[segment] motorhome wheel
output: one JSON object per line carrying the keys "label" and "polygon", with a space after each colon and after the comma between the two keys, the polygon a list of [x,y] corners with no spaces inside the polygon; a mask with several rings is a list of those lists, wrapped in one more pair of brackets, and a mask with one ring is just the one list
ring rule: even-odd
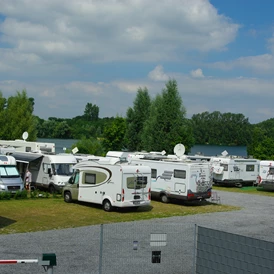
{"label": "motorhome wheel", "polygon": [[64,193],[64,201],[68,203],[70,203],[72,200],[71,193],[67,191],[67,192]]}
{"label": "motorhome wheel", "polygon": [[103,205],[104,212],[105,211],[110,212],[112,210],[112,206],[109,200],[104,200]]}
{"label": "motorhome wheel", "polygon": [[53,194],[55,191],[55,187],[52,185],[50,185],[49,188],[49,193]]}
{"label": "motorhome wheel", "polygon": [[162,194],[161,197],[161,201],[164,203],[168,203],[169,202],[169,198],[164,194]]}

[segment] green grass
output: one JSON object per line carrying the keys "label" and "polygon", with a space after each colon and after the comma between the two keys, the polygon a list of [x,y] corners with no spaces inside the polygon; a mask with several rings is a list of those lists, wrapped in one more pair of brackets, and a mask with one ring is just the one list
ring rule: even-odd
{"label": "green grass", "polygon": [[239,207],[217,204],[213,204],[205,201],[189,205],[185,205],[179,202],[175,204],[171,203],[165,204],[159,201],[152,201],[150,206],[143,207],[139,207],[137,211],[130,209],[118,209],[111,212],[107,212],[103,211],[100,205],[84,203],[65,203],[61,197],[50,197],[48,198],[42,198],[19,200],[12,199],[0,201],[0,234],[6,234],[42,231],[56,229],[69,228],[92,225],[132,221],[146,220],[156,218],[160,218],[178,216],[182,216],[215,212],[222,212],[241,209]]}
{"label": "green grass", "polygon": [[240,188],[234,187],[229,187],[213,186],[213,190],[218,190],[232,192],[243,193],[259,195],[268,196],[274,197],[274,192],[272,191],[268,191],[261,189],[257,189],[257,187],[253,186],[249,186]]}

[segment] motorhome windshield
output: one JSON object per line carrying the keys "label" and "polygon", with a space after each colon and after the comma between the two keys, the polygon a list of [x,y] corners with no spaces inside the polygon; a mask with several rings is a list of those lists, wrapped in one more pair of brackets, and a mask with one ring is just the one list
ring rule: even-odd
{"label": "motorhome windshield", "polygon": [[72,168],[74,164],[64,163],[59,163],[57,164],[52,164],[52,167],[55,172],[56,175],[71,176],[73,173],[73,168]]}
{"label": "motorhome windshield", "polygon": [[19,177],[20,175],[16,167],[17,166],[0,166],[0,173],[1,177],[6,177],[4,178],[13,177]]}

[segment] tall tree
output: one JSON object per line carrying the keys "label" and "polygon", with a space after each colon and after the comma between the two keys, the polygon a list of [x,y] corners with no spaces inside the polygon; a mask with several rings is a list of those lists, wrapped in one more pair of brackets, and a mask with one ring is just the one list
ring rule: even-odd
{"label": "tall tree", "polygon": [[33,106],[34,102],[30,100],[27,96],[26,89],[21,92],[17,91],[16,96],[9,97],[7,101],[6,118],[8,122],[6,126],[7,132],[5,138],[11,140],[17,139],[22,137],[23,132],[27,131],[29,135],[28,140],[31,141],[36,140],[36,126],[37,120],[33,114]]}
{"label": "tall tree", "polygon": [[94,105],[91,103],[87,103],[84,111],[84,116],[86,119],[86,120],[90,121],[94,121],[98,120],[99,114],[99,108],[98,106],[94,104]]}
{"label": "tall tree", "polygon": [[147,119],[149,114],[149,109],[151,104],[151,100],[147,89],[146,86],[144,89],[140,88],[138,89],[136,98],[135,99],[133,104],[133,108],[128,108],[126,118],[126,127],[127,127],[126,131],[127,149],[131,151],[138,151],[142,150],[141,137],[143,131],[144,123]]}
{"label": "tall tree", "polygon": [[145,150],[149,151],[153,150],[160,151],[165,150],[168,154],[173,153],[174,146],[178,143],[184,143],[187,153],[194,144],[190,122],[185,118],[186,111],[182,103],[182,100],[179,94],[176,80],[169,80],[166,84],[166,86],[163,90],[161,95],[157,95],[151,104],[149,118],[145,121],[144,130],[142,136],[142,143]]}

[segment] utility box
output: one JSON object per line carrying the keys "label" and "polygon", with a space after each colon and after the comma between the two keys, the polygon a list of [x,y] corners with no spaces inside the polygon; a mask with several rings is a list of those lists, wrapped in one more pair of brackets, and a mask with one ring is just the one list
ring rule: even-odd
{"label": "utility box", "polygon": [[43,262],[48,261],[50,266],[55,266],[57,265],[56,258],[56,254],[54,253],[44,253],[46,254],[42,254],[42,260]]}

